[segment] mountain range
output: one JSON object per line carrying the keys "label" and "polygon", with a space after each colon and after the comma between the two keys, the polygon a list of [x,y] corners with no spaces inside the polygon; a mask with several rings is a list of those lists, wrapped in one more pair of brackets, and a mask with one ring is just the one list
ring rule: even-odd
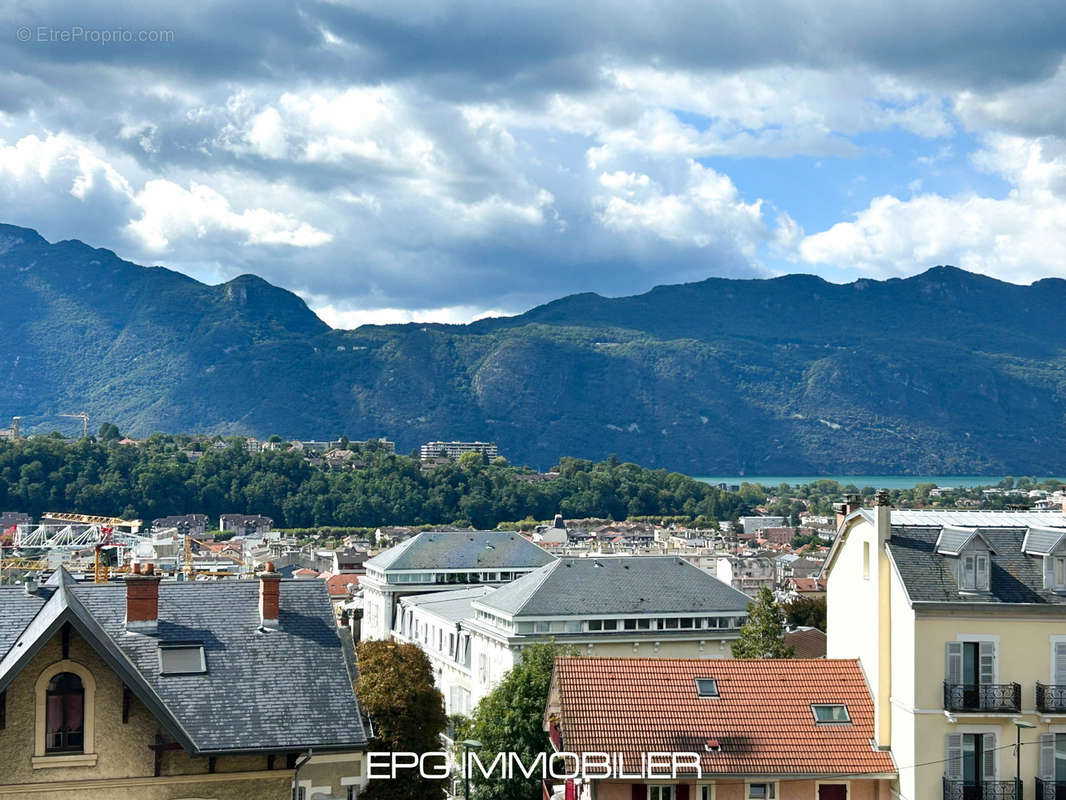
{"label": "mountain range", "polygon": [[661,286],[636,297],[569,296],[512,317],[486,319],[466,325],[410,324],[331,330],[294,294],[249,274],[213,287],[163,267],[141,267],[78,241],[48,242],[31,229],[0,224],[0,425],[19,414],[24,430],[70,429],[56,414],[85,410],[94,425],[110,420],[131,436],[172,431],[311,438],[388,436],[405,452],[430,439],[491,439],[511,461],[546,468],[563,455],[599,458],[613,453],[625,460],[697,474],[1061,474],[1066,447],[1066,281],[1049,278],[1024,287],[942,265],[910,278],[834,284],[806,274],[759,280],[710,279],[683,285]]}

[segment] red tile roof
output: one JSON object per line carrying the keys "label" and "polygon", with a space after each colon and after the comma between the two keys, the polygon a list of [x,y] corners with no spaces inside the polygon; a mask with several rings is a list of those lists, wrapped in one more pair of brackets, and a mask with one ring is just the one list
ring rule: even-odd
{"label": "red tile roof", "polygon": [[825,592],[827,587],[825,578],[801,577],[796,577],[792,579],[796,592]]}
{"label": "red tile roof", "polygon": [[825,633],[814,627],[794,630],[785,634],[785,643],[793,648],[795,658],[821,658],[826,655],[827,647],[827,638]]}
{"label": "red tile roof", "polygon": [[332,597],[347,596],[349,592],[349,587],[357,588],[359,585],[359,576],[352,574],[347,574],[343,573],[334,575],[328,572],[318,576],[325,579],[329,595]]}
{"label": "red tile roof", "polygon": [[[874,708],[857,660],[695,660],[558,658],[553,679],[559,702],[563,751],[623,753],[626,769],[640,769],[640,754],[651,752],[700,752],[704,775],[797,775],[826,776],[895,774],[890,754],[872,749]],[[849,724],[815,724],[811,703],[845,704],[853,721]],[[695,678],[715,678],[720,697],[699,697]],[[721,752],[706,752],[707,740],[717,739]]]}

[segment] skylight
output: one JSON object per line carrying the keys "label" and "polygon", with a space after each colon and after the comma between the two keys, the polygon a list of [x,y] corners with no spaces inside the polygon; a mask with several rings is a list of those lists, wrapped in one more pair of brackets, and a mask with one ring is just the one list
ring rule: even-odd
{"label": "skylight", "polygon": [[812,704],[811,708],[816,722],[819,723],[847,723],[851,721],[846,705],[842,704]]}
{"label": "skylight", "polygon": [[700,697],[718,697],[719,693],[716,680],[712,678],[696,678],[695,681],[697,692]]}
{"label": "skylight", "polygon": [[181,642],[177,643],[163,643],[159,644],[160,674],[167,675],[200,674],[206,672],[206,662],[203,644],[199,642]]}

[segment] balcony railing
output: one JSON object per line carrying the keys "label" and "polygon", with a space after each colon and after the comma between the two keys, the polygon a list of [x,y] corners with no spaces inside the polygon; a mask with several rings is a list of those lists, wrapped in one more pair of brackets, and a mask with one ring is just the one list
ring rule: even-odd
{"label": "balcony railing", "polygon": [[1036,791],[1035,800],[1056,800],[1059,798],[1066,800],[1066,782],[1047,781],[1037,778],[1036,781]]}
{"label": "balcony railing", "polygon": [[964,712],[1017,713],[1021,710],[1021,688],[1019,683],[999,684],[958,684],[944,683],[944,708],[949,711]]}
{"label": "balcony railing", "polygon": [[943,781],[943,800],[1023,800],[1023,795],[1021,782],[1016,780],[998,781],[984,781],[979,784],[970,784],[963,781],[949,779],[945,777]]}
{"label": "balcony railing", "polygon": [[1036,707],[1039,712],[1066,713],[1066,685],[1049,685],[1038,682],[1036,686]]}

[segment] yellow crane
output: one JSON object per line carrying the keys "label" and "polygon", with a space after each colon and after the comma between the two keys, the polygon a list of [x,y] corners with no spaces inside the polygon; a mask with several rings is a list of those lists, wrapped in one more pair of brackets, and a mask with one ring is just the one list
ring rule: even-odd
{"label": "yellow crane", "polygon": [[85,411],[69,414],[58,414],[59,417],[68,418],[79,419],[82,421],[83,431],[83,438],[87,438],[88,434],[88,426],[89,416]]}

